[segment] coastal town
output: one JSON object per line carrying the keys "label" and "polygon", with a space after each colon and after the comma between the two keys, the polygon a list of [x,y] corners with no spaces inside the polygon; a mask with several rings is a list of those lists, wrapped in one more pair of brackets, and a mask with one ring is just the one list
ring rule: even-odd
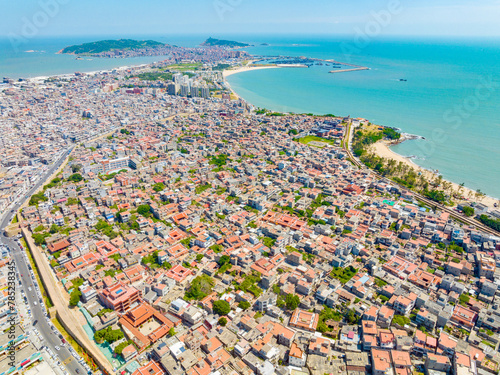
{"label": "coastal town", "polygon": [[[330,115],[288,114],[258,109],[234,95],[224,78],[224,69],[249,69],[249,54],[213,47],[181,51],[168,60],[146,66],[16,81],[5,79],[0,94],[0,212],[9,212],[36,184],[41,183],[2,234],[17,239],[41,278],[39,304],[50,302],[45,315],[65,334],[61,345],[74,346],[74,355],[93,373],[193,375],[274,374],[479,375],[499,373],[500,317],[500,233],[482,231],[470,221],[454,220],[457,215],[423,203],[414,192],[353,162],[348,143],[352,128],[370,124],[367,120]],[[18,374],[44,364],[43,342],[23,333],[18,345],[34,359],[26,363],[22,355],[14,367]],[[460,212],[471,212],[497,222],[500,213],[496,208],[473,201],[461,205]],[[42,182],[42,173],[63,156],[65,160],[49,180]],[[17,322],[23,332],[35,329],[27,314]],[[4,250],[0,273],[12,256]],[[54,373],[64,372],[58,364]]]}

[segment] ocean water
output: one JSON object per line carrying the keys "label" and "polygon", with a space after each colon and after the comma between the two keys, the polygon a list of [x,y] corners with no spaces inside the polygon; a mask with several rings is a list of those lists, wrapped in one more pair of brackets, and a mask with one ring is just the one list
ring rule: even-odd
{"label": "ocean water", "polygon": [[429,169],[438,170],[445,178],[500,199],[500,42],[489,40],[440,40],[436,39],[414,40],[389,39],[372,41],[360,49],[352,39],[310,38],[306,39],[290,38],[261,38],[257,43],[268,43],[269,47],[258,45],[247,49],[250,53],[263,55],[304,56],[335,60],[369,67],[371,70],[330,74],[331,67],[321,66],[251,71],[229,76],[228,81],[233,89],[242,97],[258,107],[287,112],[346,115],[367,118],[373,123],[401,128],[403,132],[424,136],[425,140],[408,141],[391,148],[398,154],[412,157],[415,163]]}
{"label": "ocean water", "polygon": [[[481,191],[491,196],[500,197],[500,41],[473,39],[375,39],[362,42],[348,37],[314,36],[302,37],[288,36],[212,35],[216,37],[250,43],[255,46],[244,49],[252,54],[267,56],[303,56],[335,60],[369,67],[371,70],[330,74],[331,67],[321,66],[306,68],[271,69],[246,72],[227,77],[231,87],[242,97],[256,106],[286,112],[346,115],[366,118],[375,123],[400,128],[404,132],[424,136],[425,140],[408,141],[391,148],[401,155],[414,157],[414,162],[428,169],[437,170],[447,179]],[[76,60],[72,55],[57,55],[56,52],[68,45],[116,37],[88,37],[42,38],[29,40],[16,50],[8,40],[0,38],[0,75],[15,78],[102,70],[127,65],[135,65],[162,60],[162,56],[124,59],[109,59],[87,58]],[[149,39],[189,47],[198,45],[209,35],[142,35],[138,36],[122,36],[137,39]]]}
{"label": "ocean water", "polygon": [[[83,72],[88,72],[113,69],[122,66],[129,66],[150,63],[163,60],[163,56],[152,56],[131,58],[109,59],[89,57],[85,57],[81,60],[77,60],[74,55],[65,55],[56,53],[67,46],[100,40],[121,38],[114,36],[100,36],[97,37],[34,38],[20,44],[12,43],[8,38],[0,38],[0,77],[9,77],[14,79],[65,74],[70,74],[78,71]],[[160,36],[154,36],[155,41],[168,42],[167,38]],[[184,45],[188,46],[194,45],[190,38],[186,38]],[[134,39],[149,39],[153,36],[141,36]]]}

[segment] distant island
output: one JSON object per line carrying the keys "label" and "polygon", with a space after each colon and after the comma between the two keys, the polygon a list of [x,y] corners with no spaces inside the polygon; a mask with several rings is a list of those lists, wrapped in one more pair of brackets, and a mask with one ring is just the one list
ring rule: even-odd
{"label": "distant island", "polygon": [[121,39],[117,40],[105,40],[70,46],[64,48],[58,53],[64,54],[87,55],[97,55],[105,53],[119,51],[123,52],[133,50],[138,50],[156,48],[167,46],[166,44],[151,40],[146,40],[140,41],[129,39]]}
{"label": "distant island", "polygon": [[205,42],[200,45],[203,46],[211,46],[220,47],[237,48],[248,47],[252,45],[244,43],[233,41],[216,39],[209,37]]}

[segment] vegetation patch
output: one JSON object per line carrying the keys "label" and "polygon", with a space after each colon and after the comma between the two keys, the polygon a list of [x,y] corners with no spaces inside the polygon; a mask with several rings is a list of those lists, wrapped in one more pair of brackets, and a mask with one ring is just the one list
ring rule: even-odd
{"label": "vegetation patch", "polygon": [[352,277],[356,275],[357,271],[357,269],[352,266],[351,266],[344,268],[338,267],[334,267],[330,274],[331,277],[340,281],[344,284],[348,282]]}

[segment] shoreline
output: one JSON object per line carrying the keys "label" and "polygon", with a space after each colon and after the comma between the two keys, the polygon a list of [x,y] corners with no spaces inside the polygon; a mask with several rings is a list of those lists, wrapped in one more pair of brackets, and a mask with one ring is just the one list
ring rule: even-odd
{"label": "shoreline", "polygon": [[[114,70],[125,70],[133,68],[137,68],[146,67],[158,62],[153,62],[151,63],[144,63],[136,65],[132,65],[122,66],[110,69],[109,68],[100,70],[86,71],[80,71],[79,73],[92,76],[97,74],[108,73]],[[52,78],[70,78],[74,77],[76,72],[71,73],[67,73],[45,76],[37,76],[24,79],[27,81],[35,81],[44,80]]]}
{"label": "shoreline", "polygon": [[275,69],[282,68],[279,66],[264,66],[260,67],[254,66],[243,66],[245,67],[241,67],[234,69],[228,70],[224,70],[223,73],[223,78],[225,79],[230,76],[236,74],[244,72],[257,70],[268,69]]}
{"label": "shoreline", "polygon": [[[390,147],[395,144],[387,141],[381,140],[372,145],[371,148],[377,156],[401,162],[408,166],[413,168],[420,173],[430,182],[436,179],[439,174],[420,166],[407,157],[401,155],[391,150]],[[496,209],[495,203],[500,205],[500,199],[492,197],[486,195],[479,200],[474,198],[475,191],[465,186],[461,186],[454,182],[443,178],[443,182],[451,183],[452,189],[455,191],[460,191],[462,196],[469,199],[462,199],[452,198],[452,201],[458,204],[461,203],[469,204],[476,201],[485,205],[492,209]]]}
{"label": "shoreline", "polygon": [[[405,133],[401,129],[397,128],[403,139],[396,142],[380,141],[377,142],[371,146],[374,153],[378,156],[395,160],[398,162],[402,162],[418,171],[430,182],[436,179],[439,175],[439,174],[420,166],[410,159],[391,150],[390,146],[402,143],[409,140],[420,139],[425,139],[424,137],[417,135]],[[480,200],[474,198],[475,191],[472,189],[465,186],[461,186],[457,183],[443,178],[443,182],[451,183],[453,191],[461,192],[463,199],[452,198],[453,202],[460,205],[460,203],[469,204],[476,201],[485,205],[492,209],[499,209],[494,205],[497,204],[500,208],[500,199],[485,195]],[[245,101],[253,106],[253,104],[244,99],[235,92],[225,78],[231,75],[251,70],[255,70],[269,68],[279,68],[279,66],[267,66],[263,67],[241,67],[233,71],[229,74],[225,74],[232,71],[224,71],[224,81],[233,94],[240,99]],[[397,129],[392,127],[388,128]]]}
{"label": "shoreline", "polygon": [[[232,75],[250,71],[266,69],[271,69],[280,68],[280,67],[275,65],[273,66],[247,66],[253,63],[253,61],[249,61],[246,66],[239,67],[235,69],[223,70],[222,75],[223,73],[223,79],[226,86],[236,98],[236,100],[244,100],[241,96],[238,95],[227,80],[226,78]],[[252,103],[250,103],[245,100],[246,103],[250,104]]]}
{"label": "shoreline", "polygon": [[[436,178],[437,174],[420,166],[407,157],[398,154],[389,148],[394,144],[386,141],[380,141],[371,146],[374,152],[379,156],[396,160],[414,168],[423,174],[429,182]],[[247,66],[254,62],[250,60],[246,66],[239,67],[235,69],[225,70],[222,72],[224,81],[230,91],[238,100],[242,100],[253,106],[253,104],[244,99],[236,93],[229,83],[226,78],[232,75],[249,71],[268,69],[278,69],[282,67],[276,65],[270,66]],[[455,203],[469,203],[474,201],[474,195],[475,191],[465,186],[461,187],[458,183],[443,179],[443,180],[452,184],[454,190],[461,191],[463,197],[468,198],[470,193],[471,199],[459,200],[454,198]],[[142,67],[149,66],[159,61],[134,65],[125,65],[110,69],[106,69],[86,72],[82,71],[82,73],[90,75],[100,74],[114,70],[123,70]],[[496,198],[485,195],[479,202],[491,208],[497,208],[493,205],[496,203],[500,206],[500,198]],[[32,81],[49,79],[53,77],[58,78],[69,77],[74,76],[75,72],[69,73],[46,76],[39,76],[26,79]],[[396,143],[401,143],[411,139],[421,138],[421,136],[413,135],[408,134],[408,137]],[[403,134],[407,133],[400,132]]]}

